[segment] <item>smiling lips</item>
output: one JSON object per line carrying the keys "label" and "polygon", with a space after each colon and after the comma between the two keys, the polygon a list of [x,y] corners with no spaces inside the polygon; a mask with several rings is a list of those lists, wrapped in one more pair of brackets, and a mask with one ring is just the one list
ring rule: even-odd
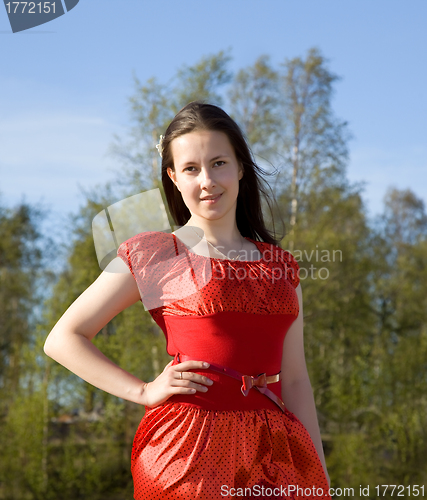
{"label": "smiling lips", "polygon": [[213,195],[203,198],[200,199],[208,203],[213,203],[219,199],[222,194],[222,193],[218,195]]}

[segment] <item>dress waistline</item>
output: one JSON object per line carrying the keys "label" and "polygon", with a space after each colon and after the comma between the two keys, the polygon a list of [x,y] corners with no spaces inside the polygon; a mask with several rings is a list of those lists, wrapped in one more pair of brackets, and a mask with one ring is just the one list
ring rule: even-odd
{"label": "dress waistline", "polygon": [[[254,388],[266,396],[278,406],[284,413],[286,409],[284,402],[279,397],[266,387],[268,383],[274,383],[280,381],[281,377],[281,373],[269,376],[266,375],[266,373],[262,373],[257,376],[246,375],[231,368],[211,363],[208,369],[221,374],[224,374],[242,382],[241,391],[244,396],[247,396],[251,388]],[[183,362],[184,361],[192,360],[192,357],[178,352],[174,356],[174,364]]]}

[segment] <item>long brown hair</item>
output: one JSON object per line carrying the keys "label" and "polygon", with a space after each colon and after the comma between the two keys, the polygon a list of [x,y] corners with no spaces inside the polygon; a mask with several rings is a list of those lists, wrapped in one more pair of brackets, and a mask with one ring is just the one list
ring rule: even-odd
{"label": "long brown hair", "polygon": [[273,221],[273,215],[270,198],[263,186],[265,181],[261,176],[266,174],[254,161],[248,145],[239,126],[229,115],[220,108],[210,104],[195,101],[188,104],[179,111],[167,128],[162,143],[162,167],[161,171],[163,187],[170,212],[177,226],[184,226],[192,215],[183,200],[182,195],[170,178],[167,172],[168,168],[175,169],[172,156],[170,144],[175,138],[188,133],[201,130],[219,131],[226,134],[234,150],[236,157],[243,165],[243,176],[239,183],[239,191],[237,199],[236,216],[237,227],[241,234],[252,239],[278,245],[282,237],[277,237],[275,232],[266,228],[261,203],[261,192],[265,198]]}

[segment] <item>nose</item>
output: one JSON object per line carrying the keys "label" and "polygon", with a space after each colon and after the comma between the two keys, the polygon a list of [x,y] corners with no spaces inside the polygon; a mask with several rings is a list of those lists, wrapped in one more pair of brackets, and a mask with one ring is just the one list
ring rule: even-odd
{"label": "nose", "polygon": [[202,167],[201,172],[201,188],[211,188],[215,186],[216,185],[215,176],[215,175],[212,169]]}

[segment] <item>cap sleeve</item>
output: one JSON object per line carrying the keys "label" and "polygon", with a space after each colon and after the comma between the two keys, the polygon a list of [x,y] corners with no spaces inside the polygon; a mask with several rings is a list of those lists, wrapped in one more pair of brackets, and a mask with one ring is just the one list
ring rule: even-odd
{"label": "cap sleeve", "polygon": [[296,288],[300,282],[299,270],[299,266],[294,256],[288,251],[283,250],[282,254],[281,259],[284,265],[286,274],[286,278],[290,281],[293,287]]}
{"label": "cap sleeve", "polygon": [[169,259],[174,252],[174,245],[170,243],[173,241],[171,235],[167,233],[150,231],[139,234],[121,243],[117,251],[117,256],[120,257],[127,266],[135,279],[142,297],[146,296],[146,290],[149,290],[153,280],[153,270],[159,262]]}

